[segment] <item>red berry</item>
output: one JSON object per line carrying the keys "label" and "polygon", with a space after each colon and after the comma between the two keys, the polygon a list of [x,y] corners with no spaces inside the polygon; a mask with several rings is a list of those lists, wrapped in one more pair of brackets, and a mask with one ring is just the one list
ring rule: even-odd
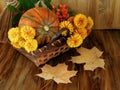
{"label": "red berry", "polygon": [[68,19],[69,15],[69,14],[67,14],[66,16]]}
{"label": "red berry", "polygon": [[57,12],[60,12],[62,10],[58,9],[57,8]]}
{"label": "red berry", "polygon": [[63,8],[63,5],[61,4],[58,6],[61,8]]}
{"label": "red berry", "polygon": [[63,4],[63,8],[66,8],[67,7],[66,4]]}
{"label": "red berry", "polygon": [[63,17],[60,15],[57,17],[61,19]]}
{"label": "red berry", "polygon": [[51,6],[53,7],[51,8],[56,9],[56,6],[54,5]]}
{"label": "red berry", "polygon": [[68,9],[67,8],[63,8],[62,11],[68,11]]}
{"label": "red berry", "polygon": [[60,15],[60,12],[56,12],[56,15]]}
{"label": "red berry", "polygon": [[66,15],[63,15],[63,18],[66,18]]}

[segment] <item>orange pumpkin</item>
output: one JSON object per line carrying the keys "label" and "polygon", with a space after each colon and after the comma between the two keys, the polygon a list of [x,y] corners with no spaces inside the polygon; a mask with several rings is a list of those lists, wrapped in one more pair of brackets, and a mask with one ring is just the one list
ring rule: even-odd
{"label": "orange pumpkin", "polygon": [[53,36],[58,32],[59,28],[59,22],[55,14],[50,10],[46,8],[42,8],[36,7],[38,8],[34,8],[30,9],[24,13],[20,19],[19,23],[19,27],[27,26],[25,25],[31,26],[36,29],[36,34],[37,32],[36,38],[39,44],[39,45],[43,45],[44,44],[49,43],[52,37]]}

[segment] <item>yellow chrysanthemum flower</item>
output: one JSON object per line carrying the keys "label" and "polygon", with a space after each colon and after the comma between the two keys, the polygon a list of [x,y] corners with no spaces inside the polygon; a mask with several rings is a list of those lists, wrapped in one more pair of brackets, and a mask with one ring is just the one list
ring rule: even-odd
{"label": "yellow chrysanthemum flower", "polygon": [[35,29],[30,26],[25,26],[21,28],[21,35],[25,40],[29,39],[33,39],[34,38],[36,33]]}
{"label": "yellow chrysanthemum flower", "polygon": [[76,32],[80,34],[83,39],[85,39],[86,38],[88,34],[87,35],[87,30],[84,28],[79,28],[75,30],[77,31]]}
{"label": "yellow chrysanthemum flower", "polygon": [[25,39],[21,37],[18,42],[21,47],[24,47],[26,40]]}
{"label": "yellow chrysanthemum flower", "polygon": [[62,32],[63,37],[64,36],[67,36],[67,30],[66,30]]}
{"label": "yellow chrysanthemum flower", "polygon": [[94,23],[91,17],[88,17],[88,22],[86,28],[89,29],[89,30],[93,27]]}
{"label": "yellow chrysanthemum flower", "polygon": [[84,28],[87,24],[87,17],[85,15],[81,14],[77,14],[74,18],[74,23],[77,28]]}
{"label": "yellow chrysanthemum flower", "polygon": [[27,52],[35,51],[37,49],[38,45],[38,43],[36,39],[29,39],[31,40],[27,40],[25,43],[24,47]]}
{"label": "yellow chrysanthemum flower", "polygon": [[12,42],[17,42],[20,37],[20,30],[17,26],[16,28],[11,28],[8,32],[8,39]]}
{"label": "yellow chrysanthemum flower", "polygon": [[75,35],[73,35],[67,39],[67,43],[69,47],[73,48],[78,47],[83,43],[83,39],[80,34],[76,33],[73,34]]}
{"label": "yellow chrysanthemum flower", "polygon": [[19,42],[11,42],[11,45],[14,47],[19,49],[20,48],[22,47],[19,45]]}
{"label": "yellow chrysanthemum flower", "polygon": [[[70,34],[74,33],[73,32],[73,25],[68,21],[64,21],[60,23],[60,29],[65,28],[69,30]],[[66,31],[68,30],[66,30],[61,33],[63,34],[61,35],[66,36],[68,32]]]}

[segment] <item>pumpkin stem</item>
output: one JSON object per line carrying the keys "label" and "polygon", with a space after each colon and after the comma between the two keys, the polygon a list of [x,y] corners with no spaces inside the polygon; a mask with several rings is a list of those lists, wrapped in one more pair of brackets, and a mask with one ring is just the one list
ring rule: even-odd
{"label": "pumpkin stem", "polygon": [[49,31],[49,27],[50,26],[47,25],[43,26],[43,27],[45,31]]}

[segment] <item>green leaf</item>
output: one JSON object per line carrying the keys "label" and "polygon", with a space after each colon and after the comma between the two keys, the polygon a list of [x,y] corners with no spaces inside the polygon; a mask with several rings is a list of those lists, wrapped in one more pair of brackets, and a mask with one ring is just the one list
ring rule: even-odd
{"label": "green leaf", "polygon": [[14,11],[14,12],[18,10],[12,5],[10,3],[7,7],[10,11]]}
{"label": "green leaf", "polygon": [[74,13],[71,11],[68,12],[70,16],[74,16]]}
{"label": "green leaf", "polygon": [[[32,4],[33,2],[34,4],[38,2],[40,0],[30,0]],[[27,0],[27,1],[28,1],[29,0]]]}
{"label": "green leaf", "polygon": [[40,0],[28,0],[30,1],[26,0],[19,0],[19,4],[20,10],[27,10],[31,8],[35,7],[35,3],[36,3]]}
{"label": "green leaf", "polygon": [[16,14],[16,15],[13,19],[13,24],[12,22],[13,26],[17,26],[20,19],[22,15],[22,13],[20,13]]}
{"label": "green leaf", "polygon": [[51,3],[51,0],[44,0],[45,5],[50,9],[52,9],[52,7],[50,3]]}

